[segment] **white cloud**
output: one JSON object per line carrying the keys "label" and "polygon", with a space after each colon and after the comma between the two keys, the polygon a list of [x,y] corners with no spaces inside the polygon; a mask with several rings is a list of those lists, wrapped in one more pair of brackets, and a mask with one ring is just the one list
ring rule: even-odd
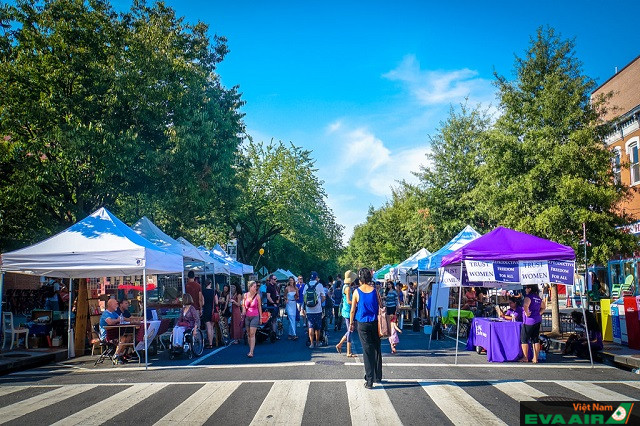
{"label": "white cloud", "polygon": [[440,70],[421,70],[420,64],[415,55],[406,55],[396,68],[384,74],[384,78],[394,81],[399,81],[405,84],[411,94],[420,105],[430,106],[463,102],[467,96],[473,103],[488,103],[494,100],[494,89],[490,80],[479,78],[477,71],[466,68],[457,70],[446,71]]}

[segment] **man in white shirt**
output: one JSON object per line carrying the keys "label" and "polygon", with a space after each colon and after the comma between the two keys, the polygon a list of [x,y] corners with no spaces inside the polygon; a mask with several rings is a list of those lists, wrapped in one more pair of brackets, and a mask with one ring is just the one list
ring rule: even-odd
{"label": "man in white shirt", "polygon": [[314,349],[320,338],[320,333],[322,325],[322,305],[325,300],[325,292],[323,287],[318,281],[318,274],[313,270],[309,283],[305,285],[303,292],[303,298],[304,302],[302,314],[306,316],[310,341],[309,349]]}

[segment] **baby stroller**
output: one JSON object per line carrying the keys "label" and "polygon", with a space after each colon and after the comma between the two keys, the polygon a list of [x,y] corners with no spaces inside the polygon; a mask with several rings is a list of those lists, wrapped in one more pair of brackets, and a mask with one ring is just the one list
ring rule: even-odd
{"label": "baby stroller", "polygon": [[[321,323],[320,338],[318,342],[316,342],[317,347],[318,346],[327,346],[329,345],[329,341],[327,333],[327,317],[324,312],[324,310],[323,309],[322,319]],[[311,343],[308,333],[306,335],[306,346],[309,347]]]}
{"label": "baby stroller", "polygon": [[[264,311],[262,314],[261,322],[260,326],[256,329],[256,342],[260,343],[264,342],[268,340],[273,344],[277,339],[277,334],[273,330],[273,324],[277,321],[275,317],[271,311]],[[244,335],[244,340],[245,344],[248,344],[248,337],[246,329]],[[279,334],[282,332],[281,328],[277,328]]]}
{"label": "baby stroller", "polygon": [[203,354],[204,346],[204,339],[202,331],[198,328],[194,333],[185,330],[183,345],[182,347],[173,345],[173,335],[171,336],[169,348],[169,358],[172,360],[186,352],[188,359],[192,359],[194,356],[198,357]]}

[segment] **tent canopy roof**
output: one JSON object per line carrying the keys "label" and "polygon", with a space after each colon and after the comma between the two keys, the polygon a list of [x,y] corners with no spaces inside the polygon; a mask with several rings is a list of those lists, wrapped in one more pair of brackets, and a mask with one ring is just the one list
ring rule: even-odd
{"label": "tent canopy roof", "polygon": [[468,225],[462,230],[446,244],[440,249],[423,259],[420,259],[418,263],[418,268],[420,272],[427,271],[436,271],[440,266],[443,257],[452,252],[462,247],[481,236],[475,229]]}
{"label": "tent canopy roof", "polygon": [[498,227],[492,231],[472,241],[442,258],[441,266],[462,262],[464,260],[480,260],[484,261],[499,260],[517,260],[522,261],[533,260],[575,260],[575,252],[571,247],[528,234],[503,227]]}
{"label": "tent canopy roof", "polygon": [[194,247],[182,244],[165,233],[150,220],[146,216],[142,216],[132,227],[134,231],[156,245],[166,250],[183,256],[183,258],[195,261],[205,261],[203,254]]}
{"label": "tent canopy roof", "polygon": [[396,266],[397,272],[402,274],[409,270],[417,267],[419,259],[422,259],[430,255],[430,252],[424,248],[421,249],[405,260]]}
{"label": "tent canopy roof", "polygon": [[155,245],[135,232],[105,208],[101,208],[67,229],[43,241],[22,249],[7,253],[2,256],[2,270],[64,278],[90,278],[108,276],[139,275],[145,270],[149,274],[177,273],[183,271],[182,256],[167,251]]}

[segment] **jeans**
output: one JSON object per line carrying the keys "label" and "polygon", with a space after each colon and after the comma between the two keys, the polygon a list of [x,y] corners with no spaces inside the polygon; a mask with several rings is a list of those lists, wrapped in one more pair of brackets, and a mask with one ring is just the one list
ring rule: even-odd
{"label": "jeans", "polygon": [[378,324],[376,320],[371,322],[358,322],[358,333],[363,352],[363,359],[365,370],[365,380],[368,385],[373,385],[374,382],[379,383],[382,379],[382,368],[381,341],[378,332]]}

